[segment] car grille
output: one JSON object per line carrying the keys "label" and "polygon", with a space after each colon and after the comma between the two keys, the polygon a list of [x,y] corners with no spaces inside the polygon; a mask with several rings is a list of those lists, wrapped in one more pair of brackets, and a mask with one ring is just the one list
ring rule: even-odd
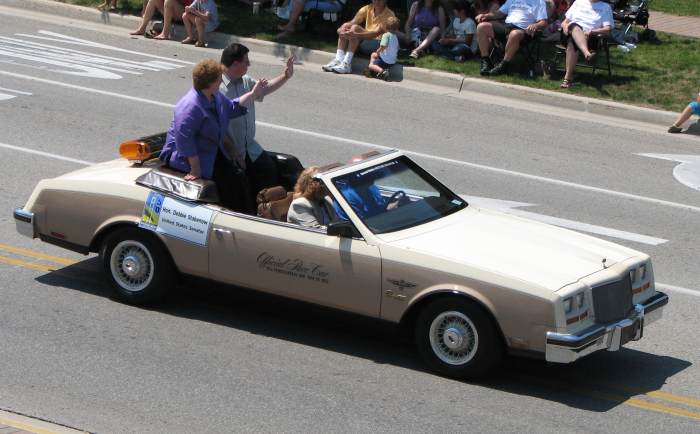
{"label": "car grille", "polygon": [[607,323],[620,320],[628,316],[632,308],[632,291],[630,278],[626,275],[623,279],[592,288],[593,304],[596,320],[597,323]]}

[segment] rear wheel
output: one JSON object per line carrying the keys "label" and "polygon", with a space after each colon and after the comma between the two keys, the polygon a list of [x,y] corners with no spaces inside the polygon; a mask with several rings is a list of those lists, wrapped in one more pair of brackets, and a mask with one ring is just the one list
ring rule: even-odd
{"label": "rear wheel", "polygon": [[418,351],[426,364],[433,370],[442,375],[455,378],[468,379],[481,377],[501,361],[503,352],[501,340],[491,319],[480,306],[466,299],[449,298],[436,300],[424,308],[418,317],[416,325],[416,343]]}
{"label": "rear wheel", "polygon": [[176,281],[176,271],[168,253],[157,238],[151,234],[143,230],[135,228],[124,228],[116,231],[107,236],[101,245],[100,254],[106,271],[110,279],[116,297],[123,301],[131,304],[142,305],[151,304],[161,300]]}

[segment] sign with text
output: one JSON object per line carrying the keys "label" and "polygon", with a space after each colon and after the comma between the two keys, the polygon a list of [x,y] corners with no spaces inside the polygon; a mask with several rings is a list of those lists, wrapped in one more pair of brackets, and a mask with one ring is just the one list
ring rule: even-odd
{"label": "sign with text", "polygon": [[142,219],[139,226],[148,229],[170,236],[203,246],[207,246],[207,237],[213,214],[213,210],[197,205],[179,201],[155,192],[150,192],[145,204]]}

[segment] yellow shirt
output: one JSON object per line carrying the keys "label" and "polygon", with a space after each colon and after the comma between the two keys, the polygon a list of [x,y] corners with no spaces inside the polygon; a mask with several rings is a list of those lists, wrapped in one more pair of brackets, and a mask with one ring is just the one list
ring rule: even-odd
{"label": "yellow shirt", "polygon": [[[388,18],[396,16],[387,6],[380,14],[376,15],[373,7],[371,4],[363,7],[355,14],[354,23],[361,24],[363,21],[365,30],[373,32],[375,31],[379,31],[380,25],[385,25]],[[377,39],[381,37],[381,33],[378,33]]]}

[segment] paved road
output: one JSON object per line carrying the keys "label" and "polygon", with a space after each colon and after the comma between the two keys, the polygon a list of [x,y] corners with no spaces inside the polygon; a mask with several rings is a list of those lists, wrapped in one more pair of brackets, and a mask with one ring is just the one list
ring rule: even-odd
{"label": "paved road", "polygon": [[[531,205],[512,210],[570,227],[609,235],[608,239],[652,254],[657,278],[673,295],[666,317],[649,329],[644,339],[617,353],[598,354],[571,366],[548,366],[542,362],[512,359],[497,377],[473,384],[444,379],[423,371],[411,349],[377,324],[247,292],[196,282],[182,288],[164,306],[151,310],[130,307],[111,301],[96,258],[86,258],[16,235],[8,211],[25,201],[36,182],[96,162],[116,158],[118,142],[166,129],[175,102],[188,89],[191,65],[206,55],[217,59],[219,52],[131,38],[122,31],[61,19],[14,13],[0,7],[0,154],[5,181],[0,189],[0,209],[5,209],[0,230],[0,264],[3,301],[0,305],[0,407],[94,432],[325,432],[469,432],[700,432],[700,372],[695,364],[700,354],[697,336],[700,278],[697,274],[700,239],[700,193],[672,177],[677,162],[647,157],[638,154],[700,155],[698,137],[668,136],[652,127],[508,100],[494,99],[406,82],[399,84],[322,73],[317,65],[300,65],[292,82],[258,106],[259,140],[269,148],[297,155],[306,165],[343,161],[374,146],[401,147],[457,192],[467,195]],[[254,75],[271,77],[282,69],[281,59],[252,54]]]}

